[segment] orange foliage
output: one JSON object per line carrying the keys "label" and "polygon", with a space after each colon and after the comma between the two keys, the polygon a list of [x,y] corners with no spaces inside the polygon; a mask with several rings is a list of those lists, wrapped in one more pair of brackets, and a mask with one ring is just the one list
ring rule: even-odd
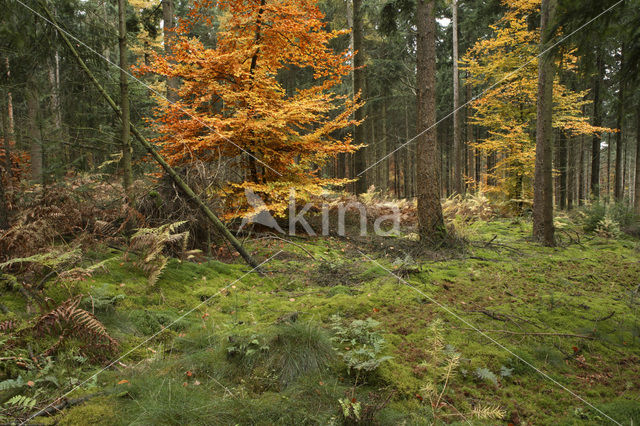
{"label": "orange foliage", "polygon": [[[162,154],[174,165],[189,165],[193,160],[212,161],[222,157],[235,159],[241,179],[227,183],[222,192],[229,211],[244,208],[244,189],[249,188],[262,195],[270,209],[277,213],[285,212],[291,187],[301,196],[320,193],[327,185],[340,185],[346,181],[321,178],[318,173],[323,163],[340,153],[348,153],[357,150],[349,137],[336,137],[337,132],[355,124],[352,113],[361,106],[359,101],[337,94],[332,91],[351,70],[349,52],[334,52],[328,44],[344,31],[326,31],[322,14],[313,0],[218,0],[200,0],[176,28],[171,56],[155,55],[150,66],[140,65],[137,72],[180,78],[179,101],[172,104],[159,98],[155,117],[150,119],[159,135],[156,141],[161,147]],[[278,73],[288,69],[312,73],[313,85],[289,92],[278,82]],[[219,27],[213,48],[199,40],[190,36],[190,29],[201,24]]]}

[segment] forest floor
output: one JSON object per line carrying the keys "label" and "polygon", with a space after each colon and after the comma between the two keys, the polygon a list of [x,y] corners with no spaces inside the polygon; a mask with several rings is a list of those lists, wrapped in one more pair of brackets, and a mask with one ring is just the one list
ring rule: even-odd
{"label": "forest floor", "polygon": [[[47,383],[42,373],[22,373],[31,387],[41,387],[36,408],[77,386],[66,398],[74,403],[54,416],[38,416],[35,423],[80,424],[419,424],[446,423],[538,425],[561,424],[638,424],[640,420],[640,243],[628,237],[610,239],[584,235],[568,220],[560,219],[564,246],[546,249],[530,242],[531,224],[523,220],[502,219],[468,225],[464,247],[422,253],[410,235],[384,238],[295,238],[290,242],[268,238],[247,241],[248,247],[263,262],[264,277],[256,274],[238,260],[192,262],[171,260],[155,286],[149,287],[144,273],[119,251],[107,248],[85,254],[87,264],[103,262],[103,268],[84,280],[64,281],[48,290],[48,296],[58,301],[83,293],[82,306],[96,315],[119,344],[119,361],[103,371],[68,345],[46,374],[56,376]],[[25,311],[24,300],[18,295],[4,302],[13,313]]]}

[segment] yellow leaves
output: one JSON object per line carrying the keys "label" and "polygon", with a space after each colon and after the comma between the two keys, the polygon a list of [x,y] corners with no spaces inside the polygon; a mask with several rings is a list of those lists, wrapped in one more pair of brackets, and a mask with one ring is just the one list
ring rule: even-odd
{"label": "yellow leaves", "polygon": [[[488,153],[495,153],[498,160],[493,172],[499,187],[511,197],[520,197],[528,195],[512,191],[530,192],[535,159],[535,139],[537,84],[537,57],[539,50],[540,31],[530,29],[527,21],[530,15],[539,12],[540,0],[504,0],[508,10],[493,28],[494,37],[477,42],[462,60],[462,69],[471,73],[470,82],[480,90],[486,90],[482,97],[472,103],[474,111],[471,121],[488,129],[488,137],[478,142],[476,147]],[[553,126],[565,132],[568,136],[610,131],[610,129],[592,127],[583,115],[583,107],[588,104],[587,91],[575,92],[564,86],[557,77],[554,83],[554,99]],[[574,49],[564,52],[558,63],[564,73],[577,69]]]}

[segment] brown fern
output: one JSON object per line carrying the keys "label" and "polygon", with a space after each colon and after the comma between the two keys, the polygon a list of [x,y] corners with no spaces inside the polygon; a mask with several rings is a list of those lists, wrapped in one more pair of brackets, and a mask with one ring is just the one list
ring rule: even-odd
{"label": "brown fern", "polygon": [[78,295],[63,302],[52,310],[43,314],[37,319],[33,329],[36,335],[41,336],[46,335],[50,335],[55,333],[59,335],[59,341],[46,351],[44,355],[46,356],[56,351],[59,346],[68,338],[73,337],[82,341],[86,344],[83,349],[92,352],[114,353],[118,347],[117,341],[110,336],[102,323],[91,313],[79,307],[82,295]]}

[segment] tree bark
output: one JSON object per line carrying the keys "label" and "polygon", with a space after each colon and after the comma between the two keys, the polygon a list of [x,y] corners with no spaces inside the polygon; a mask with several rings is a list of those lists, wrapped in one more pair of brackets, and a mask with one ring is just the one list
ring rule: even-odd
{"label": "tree bark", "polygon": [[[624,196],[623,177],[624,172],[623,165],[623,147],[624,141],[623,137],[624,113],[625,82],[622,75],[620,74],[616,123],[618,130],[616,134],[616,146],[615,169],[615,178],[614,197],[616,202],[621,202]],[[620,69],[622,69],[624,65],[625,46],[623,44],[621,51]]]}
{"label": "tree bark", "polygon": [[127,49],[126,9],[126,0],[118,0],[119,30],[119,54],[120,76],[120,109],[122,116],[121,138],[122,150],[123,187],[127,196],[129,202],[133,201],[130,194],[132,182],[132,168],[131,161],[132,153],[130,137],[130,111],[127,76],[126,70],[128,70]]}
{"label": "tree bark", "polygon": [[[11,148],[9,138],[9,131],[7,115],[5,113],[4,108],[0,108],[0,113],[2,122],[3,140],[4,160],[4,165],[5,171],[9,177],[12,177],[12,169],[11,152]],[[0,106],[4,107],[4,102],[0,100]]]}
{"label": "tree bark", "polygon": [[36,82],[32,80],[28,83],[27,96],[28,127],[30,143],[31,171],[31,178],[33,183],[39,184],[43,184],[43,152],[41,135],[38,120],[39,112],[39,95],[36,86]]}
{"label": "tree bark", "polygon": [[636,131],[636,150],[635,173],[635,198],[634,209],[636,214],[640,216],[640,101],[638,104],[636,114],[637,112],[636,123],[637,126]]}
{"label": "tree bark", "polygon": [[578,192],[577,197],[578,205],[583,205],[585,190],[586,181],[585,176],[585,163],[584,165],[585,156],[584,152],[585,150],[584,139],[585,139],[584,135],[580,136],[579,154],[578,185]]}
{"label": "tree bark", "polygon": [[558,148],[557,153],[557,166],[559,173],[558,179],[559,187],[559,196],[558,205],[561,210],[567,209],[567,192],[568,194],[567,185],[568,180],[567,177],[567,138],[562,128],[559,132]]}
{"label": "tree bark", "polygon": [[[353,26],[352,30],[353,36],[353,51],[356,53],[353,59],[353,88],[354,96],[364,96],[364,70],[363,21],[362,0],[353,0],[352,4],[353,10]],[[354,174],[357,179],[355,186],[355,193],[360,194],[367,192],[367,183],[365,174],[361,174],[366,168],[366,153],[364,149],[359,149],[354,155]],[[365,129],[363,123],[356,125],[354,131],[354,140],[355,144],[362,144],[365,140]],[[354,112],[355,120],[360,121],[364,120],[364,108],[360,108]]]}
{"label": "tree bark", "polygon": [[[8,128],[8,134],[9,142],[13,143],[15,140],[15,134],[14,113],[12,92],[8,90],[7,95],[7,106]],[[11,79],[10,64],[8,56],[5,59],[6,75],[8,82]]]}
{"label": "tree bark", "polygon": [[460,116],[458,110],[460,108],[459,95],[458,44],[458,13],[457,0],[452,0],[452,22],[453,44],[453,146],[453,165],[454,169],[453,178],[453,190],[455,193],[464,194],[463,173],[463,155],[460,130]]}
{"label": "tree bark", "polygon": [[[593,125],[598,127],[602,125],[602,111],[601,87],[604,76],[604,63],[602,50],[598,49],[596,56],[596,60],[597,74],[594,78],[593,87],[594,98],[593,109]],[[592,196],[596,198],[600,197],[600,163],[601,141],[601,136],[595,133],[592,140],[591,179],[590,191]]]}
{"label": "tree bark", "polygon": [[[548,246],[554,246],[553,203],[552,146],[553,129],[552,125],[554,66],[552,49],[542,55],[539,59],[538,74],[537,103],[536,152],[534,187],[533,222],[533,236],[536,241]],[[541,15],[541,50],[547,49],[548,42],[552,39],[552,33],[549,29],[553,27],[557,0],[542,0]]]}
{"label": "tree bark", "polygon": [[[174,36],[175,20],[175,15],[174,0],[162,0],[163,24],[163,31],[165,55],[170,56],[172,53],[172,45]],[[178,77],[168,77],[166,83],[166,95],[169,102],[173,103],[179,100],[178,92],[180,84]]]}
{"label": "tree bark", "polygon": [[440,181],[435,122],[436,124],[436,48],[436,34],[434,10],[434,0],[418,0],[416,16],[417,24],[417,130],[419,136],[417,140],[417,202],[419,233],[421,240],[432,245],[438,244],[446,238],[446,230],[444,223],[441,204]]}
{"label": "tree bark", "polygon": [[576,167],[577,163],[576,158],[576,138],[571,138],[568,143],[567,152],[568,150],[567,169],[566,177],[567,181],[566,191],[567,201],[567,210],[572,210],[574,206],[575,195],[576,173]]}

